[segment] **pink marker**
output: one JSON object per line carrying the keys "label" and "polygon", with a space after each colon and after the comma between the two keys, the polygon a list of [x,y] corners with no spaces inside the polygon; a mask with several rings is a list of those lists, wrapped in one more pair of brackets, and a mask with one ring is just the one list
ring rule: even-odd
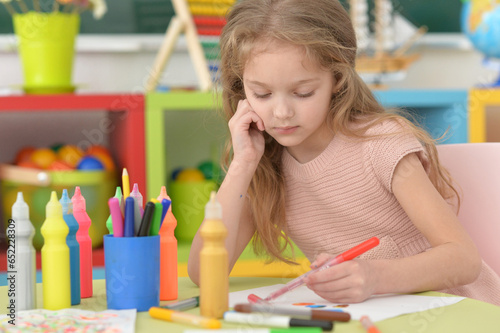
{"label": "pink marker", "polygon": [[113,197],[108,200],[108,205],[109,207],[112,220],[113,230],[113,236],[116,237],[123,237],[124,233],[124,227],[123,218],[121,212],[119,199],[115,197]]}
{"label": "pink marker", "polygon": [[80,274],[81,294],[81,298],[88,298],[93,296],[93,288],[92,283],[93,279],[92,272],[92,242],[88,232],[91,225],[91,220],[86,211],[86,202],[81,193],[80,187],[77,186],[71,200],[73,204],[73,213],[74,217],[78,223],[79,228],[76,234],[76,238],[80,247]]}
{"label": "pink marker", "polygon": [[[282,288],[270,294],[269,296],[262,300],[258,296],[253,295],[259,299],[253,298],[256,302],[269,301],[273,300],[286,293],[304,284],[304,280],[309,274],[326,269],[330,267],[341,263],[345,261],[351,260],[373,248],[379,244],[379,239],[376,237],[374,237],[362,243],[331,259],[325,263],[321,266],[314,269],[304,274],[289,282]],[[250,295],[248,298],[250,302]]]}

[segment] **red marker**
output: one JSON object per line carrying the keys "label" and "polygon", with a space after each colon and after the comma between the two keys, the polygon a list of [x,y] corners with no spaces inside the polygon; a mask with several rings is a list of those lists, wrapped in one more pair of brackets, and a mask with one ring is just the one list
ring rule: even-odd
{"label": "red marker", "polygon": [[[321,266],[314,269],[300,276],[286,284],[285,286],[278,290],[270,294],[269,296],[262,300],[257,296],[252,294],[248,298],[249,302],[254,303],[265,301],[270,301],[275,299],[289,291],[290,291],[304,284],[305,277],[312,273],[326,269],[330,267],[341,263],[345,261],[351,260],[373,248],[379,244],[379,240],[376,236],[335,257],[331,259],[325,263]],[[252,297],[252,301],[250,298],[252,295],[256,297]]]}

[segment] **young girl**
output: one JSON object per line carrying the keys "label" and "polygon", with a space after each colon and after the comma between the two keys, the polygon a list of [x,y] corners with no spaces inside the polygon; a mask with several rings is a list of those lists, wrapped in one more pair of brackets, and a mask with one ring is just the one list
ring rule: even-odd
{"label": "young girl", "polygon": [[[223,108],[231,134],[231,148],[226,155],[229,166],[217,197],[223,208],[223,218],[228,231],[226,245],[229,255],[229,272],[253,236],[257,250],[264,249],[272,258],[290,262],[282,253],[291,240],[300,248],[315,268],[332,257],[374,236],[380,238],[380,245],[354,260],[337,265],[308,276],[306,286],[325,299],[334,302],[360,302],[375,294],[390,293],[409,293],[430,290],[438,290],[500,304],[500,279],[480,258],[474,244],[462,227],[451,204],[458,197],[447,172],[440,166],[433,140],[423,131],[401,116],[384,111],[355,70],[356,46],[355,35],[347,13],[337,0],[240,0],[231,11],[220,39]],[[199,280],[199,253],[203,243],[198,233],[193,240],[188,267],[189,275],[196,284]]]}

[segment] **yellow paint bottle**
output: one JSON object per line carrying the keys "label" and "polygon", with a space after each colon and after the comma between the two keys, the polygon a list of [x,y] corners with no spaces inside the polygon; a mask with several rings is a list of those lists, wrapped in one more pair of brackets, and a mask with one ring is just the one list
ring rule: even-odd
{"label": "yellow paint bottle", "polygon": [[213,190],[209,201],[205,207],[205,220],[200,230],[201,236],[203,240],[203,247],[200,253],[200,315],[213,318],[223,318],[224,312],[228,310],[228,296],[229,292],[228,271],[228,254],[225,245],[225,239],[227,235],[227,230],[222,221],[222,207],[217,201],[215,195],[216,194]]}
{"label": "yellow paint bottle", "polygon": [[41,250],[42,264],[43,309],[57,310],[71,307],[70,261],[69,249],[66,243],[66,238],[69,232],[69,229],[63,218],[62,207],[61,203],[58,201],[56,192],[52,191],[50,200],[46,206],[46,218],[41,228],[41,232],[44,239],[44,244]]}

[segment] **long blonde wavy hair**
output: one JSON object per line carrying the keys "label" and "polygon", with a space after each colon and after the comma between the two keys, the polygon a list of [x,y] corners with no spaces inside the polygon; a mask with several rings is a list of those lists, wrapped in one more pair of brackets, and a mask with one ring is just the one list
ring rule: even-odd
{"label": "long blonde wavy hair", "polygon": [[[227,22],[220,37],[221,58],[220,67],[220,80],[222,91],[222,111],[227,122],[234,115],[239,100],[246,99],[243,84],[243,75],[244,67],[257,44],[271,40],[283,41],[304,48],[306,55],[316,62],[323,68],[330,71],[338,83],[339,91],[332,97],[327,122],[334,133],[340,133],[359,138],[366,138],[365,132],[369,127],[390,119],[395,119],[406,124],[405,128],[413,133],[425,148],[429,161],[429,176],[436,189],[447,199],[459,196],[447,171],[440,166],[434,140],[423,130],[407,119],[409,115],[402,116],[402,110],[386,111],[377,101],[368,87],[355,71],[355,62],[357,49],[355,34],[349,16],[341,4],[336,0],[239,0],[228,13]],[[265,151],[251,182],[248,192],[252,216],[256,229],[253,241],[254,249],[257,254],[267,253],[271,260],[277,259],[293,264],[293,258],[286,257],[283,253],[290,241],[287,236],[285,202],[285,187],[281,163],[282,152],[284,148],[265,132]],[[229,137],[223,157],[223,167],[227,169],[233,157],[231,141]],[[349,124],[362,118],[367,121],[365,126],[358,126],[354,129]]]}

